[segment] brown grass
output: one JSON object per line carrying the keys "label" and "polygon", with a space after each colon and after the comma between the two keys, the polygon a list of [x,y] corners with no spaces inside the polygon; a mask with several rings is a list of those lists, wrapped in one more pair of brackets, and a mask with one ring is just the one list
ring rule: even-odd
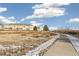
{"label": "brown grass", "polygon": [[[26,53],[27,52],[32,49],[47,41],[50,39],[48,38],[52,38],[51,37],[54,33],[49,32],[45,31],[44,32],[32,31],[0,31],[0,45],[1,45],[6,49],[1,49],[0,47],[0,55],[25,55]],[[21,46],[16,48],[11,48],[10,45],[19,46]],[[9,47],[9,49],[5,48],[8,47]],[[31,46],[33,47],[30,47]]]}

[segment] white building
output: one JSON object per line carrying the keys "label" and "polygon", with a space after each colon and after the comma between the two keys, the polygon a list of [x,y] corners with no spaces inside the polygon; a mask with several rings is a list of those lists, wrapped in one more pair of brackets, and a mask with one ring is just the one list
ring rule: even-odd
{"label": "white building", "polygon": [[1,25],[0,24],[0,29],[7,30],[33,30],[33,26],[29,24],[7,24],[3,26]]}

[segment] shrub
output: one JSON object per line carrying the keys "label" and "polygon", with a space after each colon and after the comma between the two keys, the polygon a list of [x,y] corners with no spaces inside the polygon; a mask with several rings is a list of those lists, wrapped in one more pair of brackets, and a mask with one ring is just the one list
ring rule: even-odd
{"label": "shrub", "polygon": [[35,31],[37,31],[37,27],[35,25],[33,29]]}
{"label": "shrub", "polygon": [[49,31],[49,30],[47,25],[44,25],[43,31]]}

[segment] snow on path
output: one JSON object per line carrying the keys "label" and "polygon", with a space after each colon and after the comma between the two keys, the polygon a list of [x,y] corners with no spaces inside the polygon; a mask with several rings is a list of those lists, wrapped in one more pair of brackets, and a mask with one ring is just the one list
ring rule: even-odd
{"label": "snow on path", "polygon": [[51,44],[55,42],[56,39],[60,37],[60,34],[57,34],[57,35],[53,37],[53,38],[42,44],[36,48],[32,50],[27,53],[26,52],[26,56],[38,56],[41,50],[48,48]]}
{"label": "snow on path", "polygon": [[69,39],[76,50],[78,53],[79,51],[79,39],[73,36],[69,35],[66,34],[67,38]]}

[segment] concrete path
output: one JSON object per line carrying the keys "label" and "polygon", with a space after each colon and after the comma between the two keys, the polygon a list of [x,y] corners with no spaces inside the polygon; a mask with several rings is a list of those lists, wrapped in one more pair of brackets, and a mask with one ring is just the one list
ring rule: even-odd
{"label": "concrete path", "polygon": [[62,34],[61,37],[58,39],[57,40],[48,50],[44,55],[45,56],[77,56],[78,55],[76,51],[73,47],[69,40],[67,40],[69,39],[64,36]]}

